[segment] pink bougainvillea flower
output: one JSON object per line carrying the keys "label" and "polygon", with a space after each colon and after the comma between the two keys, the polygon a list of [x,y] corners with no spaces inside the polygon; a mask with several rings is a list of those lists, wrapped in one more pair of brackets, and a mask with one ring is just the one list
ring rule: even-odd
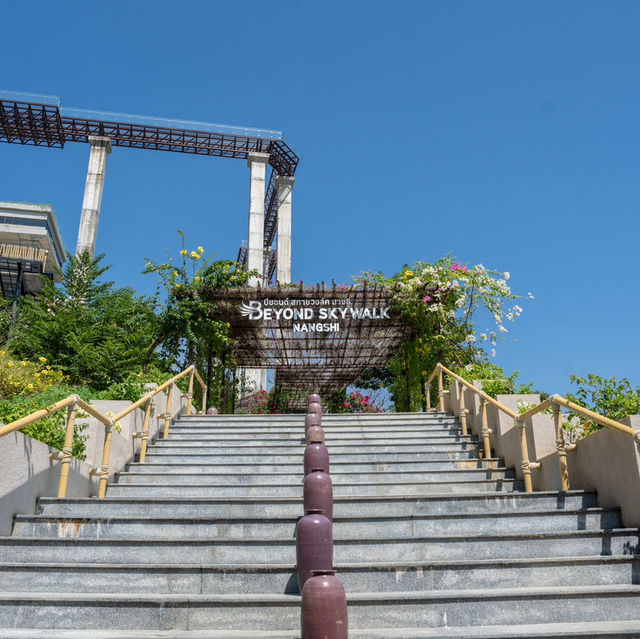
{"label": "pink bougainvillea flower", "polygon": [[423,298],[423,302],[425,302],[426,303],[431,301],[431,296],[427,295]]}

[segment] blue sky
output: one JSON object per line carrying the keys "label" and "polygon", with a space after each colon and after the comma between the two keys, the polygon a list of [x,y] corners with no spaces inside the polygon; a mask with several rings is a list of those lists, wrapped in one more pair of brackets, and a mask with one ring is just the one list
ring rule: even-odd
{"label": "blue sky", "polygon": [[[293,278],[343,282],[362,269],[396,272],[406,262],[453,253],[460,260],[510,272],[513,290],[536,297],[521,304],[525,312],[511,328],[512,341],[499,346],[497,363],[548,392],[567,392],[569,373],[625,377],[640,385],[637,317],[640,312],[637,280],[640,88],[638,83],[640,3],[629,1],[345,1],[121,2],[12,2],[3,7],[3,35],[0,41],[1,89],[59,95],[63,106],[279,129],[301,157],[294,193]],[[109,159],[97,250],[106,253],[113,280],[151,294],[156,283],[141,274],[145,257],[163,260],[164,248],[179,249],[178,229],[185,232],[190,246],[201,245],[223,257],[235,258],[240,241],[247,238],[248,172],[245,161],[116,148]],[[75,248],[88,156],[88,145],[70,143],[63,151],[2,144],[0,148],[0,200],[47,202],[55,207],[67,249]]]}

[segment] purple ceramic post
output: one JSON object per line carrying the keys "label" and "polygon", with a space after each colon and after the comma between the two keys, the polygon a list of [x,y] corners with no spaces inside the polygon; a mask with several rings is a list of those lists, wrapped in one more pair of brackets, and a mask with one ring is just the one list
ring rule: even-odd
{"label": "purple ceramic post", "polygon": [[335,575],[335,570],[312,570],[312,577],[307,580],[302,591],[301,630],[302,639],[348,639],[348,622],[346,596],[342,583]]}
{"label": "purple ceramic post", "polygon": [[322,511],[324,515],[329,521],[333,521],[333,496],[332,483],[329,475],[321,469],[314,468],[305,478],[303,484],[303,508],[305,512],[312,509]]}
{"label": "purple ceramic post", "polygon": [[306,475],[310,473],[313,468],[319,468],[324,470],[327,474],[330,472],[329,459],[329,454],[325,445],[321,443],[313,443],[306,446],[304,453],[304,474]]}
{"label": "purple ceramic post", "polygon": [[333,550],[332,527],[330,520],[318,509],[305,510],[306,515],[298,521],[296,528],[296,547],[297,569],[299,589],[302,593],[303,585],[311,576],[311,570],[331,570],[333,566]]}

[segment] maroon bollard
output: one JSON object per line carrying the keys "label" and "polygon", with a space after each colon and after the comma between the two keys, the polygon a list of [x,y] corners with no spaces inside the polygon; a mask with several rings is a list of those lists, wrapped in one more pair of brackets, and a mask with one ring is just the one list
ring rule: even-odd
{"label": "maroon bollard", "polygon": [[210,407],[209,407],[207,411],[207,415],[218,415],[218,410],[216,407],[212,406]]}
{"label": "maroon bollard", "polygon": [[305,512],[308,510],[320,510],[329,521],[333,522],[333,496],[332,483],[329,475],[321,469],[315,468],[310,473],[305,476],[303,484],[303,508]]}
{"label": "maroon bollard", "polygon": [[325,444],[325,434],[323,429],[319,426],[311,426],[306,432],[306,444],[318,443]]}
{"label": "maroon bollard", "polygon": [[307,445],[304,452],[304,474],[305,476],[310,473],[314,469],[321,469],[328,474],[330,473],[329,456],[328,450],[325,445],[321,443],[312,443]]}
{"label": "maroon bollard", "polygon": [[314,412],[320,414],[322,414],[322,407],[320,403],[318,402],[310,402],[307,408],[307,412],[310,413]]}
{"label": "maroon bollard", "polygon": [[308,399],[308,403],[315,402],[322,404],[321,403],[321,399],[320,395],[316,393],[311,393]]}
{"label": "maroon bollard", "polygon": [[332,526],[330,521],[319,509],[310,509],[305,511],[305,515],[297,522],[296,531],[296,553],[299,590],[301,593],[305,582],[311,577],[311,570],[331,570],[333,566],[333,549]]}
{"label": "maroon bollard", "polygon": [[335,570],[312,570],[312,577],[307,580],[302,591],[301,626],[301,633],[302,639],[348,639],[348,622],[346,596],[342,583],[335,575]]}
{"label": "maroon bollard", "polygon": [[320,413],[310,412],[305,417],[305,429],[308,429],[313,426],[321,426],[322,417]]}

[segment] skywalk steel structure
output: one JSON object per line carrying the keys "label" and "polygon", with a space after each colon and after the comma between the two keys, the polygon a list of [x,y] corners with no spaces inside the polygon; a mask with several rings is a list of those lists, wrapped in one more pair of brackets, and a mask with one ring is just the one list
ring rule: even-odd
{"label": "skywalk steel structure", "polygon": [[[23,95],[0,92],[0,142],[62,149],[69,142],[89,143],[92,137],[108,138],[113,146],[241,159],[248,159],[251,153],[268,153],[271,170],[266,190],[264,206],[264,249],[271,249],[277,229],[278,202],[276,181],[278,177],[293,177],[299,162],[299,155],[283,140],[280,132],[174,120],[166,120],[120,114],[62,108],[58,99],[50,96],[26,96],[29,100],[21,99]],[[276,265],[275,252],[270,251],[268,274],[272,277]],[[237,261],[247,266],[247,249],[241,246]]]}

